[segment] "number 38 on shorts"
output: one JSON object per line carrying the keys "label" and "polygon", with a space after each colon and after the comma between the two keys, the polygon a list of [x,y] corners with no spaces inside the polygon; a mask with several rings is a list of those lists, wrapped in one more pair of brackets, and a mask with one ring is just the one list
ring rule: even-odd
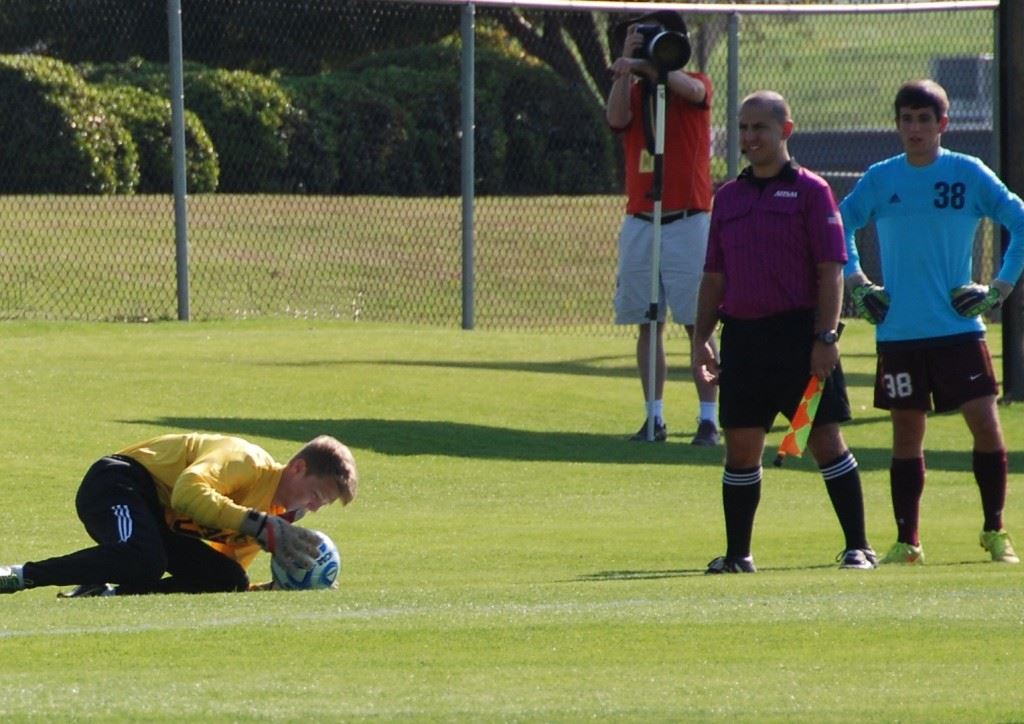
{"label": "number 38 on shorts", "polygon": [[910,373],[901,372],[895,375],[889,374],[885,374],[881,377],[888,397],[891,399],[912,397],[913,391],[913,382]]}
{"label": "number 38 on shorts", "polygon": [[983,339],[969,339],[964,341],[938,347],[880,351],[874,394],[874,406],[881,409],[912,409],[925,411],[946,412],[958,409],[968,401],[997,394],[998,389],[989,352]]}

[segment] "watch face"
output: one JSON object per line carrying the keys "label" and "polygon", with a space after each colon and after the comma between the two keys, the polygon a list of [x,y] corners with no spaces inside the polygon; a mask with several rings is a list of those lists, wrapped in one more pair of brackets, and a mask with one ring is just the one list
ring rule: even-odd
{"label": "watch face", "polygon": [[828,344],[834,344],[838,339],[838,334],[834,331],[827,331],[819,334],[818,337],[823,343]]}

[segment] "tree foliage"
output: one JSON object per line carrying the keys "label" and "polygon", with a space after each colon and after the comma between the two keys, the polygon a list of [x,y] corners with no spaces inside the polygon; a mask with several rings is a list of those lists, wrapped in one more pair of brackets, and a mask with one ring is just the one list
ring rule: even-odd
{"label": "tree foliage", "polygon": [[[453,6],[367,2],[360,0],[183,0],[181,18],[186,57],[208,66],[264,72],[272,70],[295,74],[312,73],[339,68],[358,57],[383,50],[433,42],[458,28],[458,9]],[[168,61],[167,0],[4,0],[0,5],[0,52],[31,52],[59,57],[69,62],[121,62],[133,57],[160,62]]]}
{"label": "tree foliage", "polygon": [[[182,23],[186,58],[209,67],[300,75],[341,70],[354,62],[390,50],[431,44],[458,33],[461,6],[374,2],[366,0],[183,0]],[[122,62],[135,57],[162,63],[168,58],[167,0],[6,0],[0,4],[0,52],[30,52],[58,57],[68,62]],[[541,61],[574,87],[582,88],[594,104],[602,105],[612,82],[606,70],[621,48],[621,24],[628,16],[593,11],[527,10],[516,8],[481,8],[476,11],[477,28],[485,35],[497,30],[508,40],[506,50]],[[727,15],[687,15],[694,52],[693,68],[705,69],[712,50],[724,32]]]}

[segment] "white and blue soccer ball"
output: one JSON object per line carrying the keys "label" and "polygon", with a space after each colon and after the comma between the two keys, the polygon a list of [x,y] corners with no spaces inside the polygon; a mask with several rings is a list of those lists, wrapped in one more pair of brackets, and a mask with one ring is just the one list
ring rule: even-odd
{"label": "white and blue soccer ball", "polygon": [[341,558],[337,547],[327,535],[319,531],[314,531],[320,540],[317,557],[312,568],[308,569],[294,568],[276,556],[271,558],[271,569],[274,587],[283,590],[313,590],[334,588],[341,570]]}

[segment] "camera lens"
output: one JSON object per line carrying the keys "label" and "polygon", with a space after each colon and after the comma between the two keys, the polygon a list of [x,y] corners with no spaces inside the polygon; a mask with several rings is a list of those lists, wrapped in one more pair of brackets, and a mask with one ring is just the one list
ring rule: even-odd
{"label": "camera lens", "polygon": [[663,32],[649,40],[647,54],[652,62],[661,69],[670,71],[680,69],[689,61],[691,50],[687,37],[679,33],[669,32]]}

